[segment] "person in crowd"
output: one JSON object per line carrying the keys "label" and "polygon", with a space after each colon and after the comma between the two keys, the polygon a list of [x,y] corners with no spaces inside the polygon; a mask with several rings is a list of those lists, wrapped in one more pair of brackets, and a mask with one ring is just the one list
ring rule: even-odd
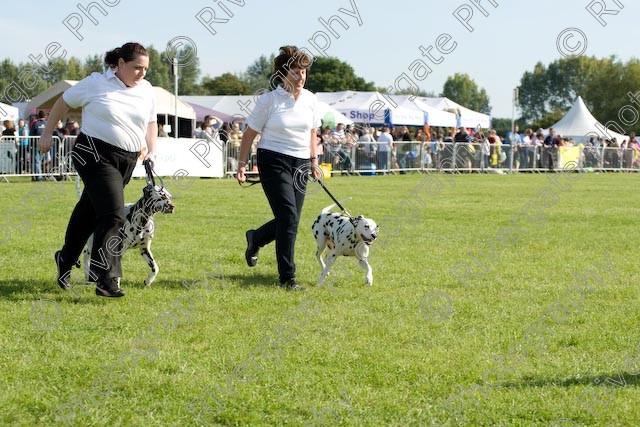
{"label": "person in crowd", "polygon": [[229,133],[229,137],[228,142],[232,143],[235,148],[239,148],[242,139],[243,133],[238,122],[234,122],[231,129]]}
{"label": "person in crowd", "polygon": [[120,288],[122,245],[120,231],[125,224],[124,209],[124,188],[129,181],[142,149],[145,144],[147,149],[145,160],[154,161],[157,132],[154,93],[151,84],[144,79],[149,66],[149,54],[141,44],[129,42],[106,53],[105,62],[108,67],[105,73],[93,73],[65,91],[55,103],[38,144],[38,150],[43,153],[51,149],[54,124],[71,108],[82,108],[82,128],[73,149],[72,161],[84,184],[84,189],[70,217],[62,249],[54,253],[58,273],[57,282],[62,289],[69,289],[71,269],[78,259],[90,235],[94,234],[90,266],[92,280],[96,282],[96,295],[103,297],[123,297],[125,292]]}
{"label": "person in crowd", "polygon": [[495,129],[490,129],[488,138],[490,145],[490,166],[496,168],[501,167],[501,157],[503,154],[501,144],[501,140]]}
{"label": "person in crowd", "polygon": [[282,46],[274,60],[274,71],[272,79],[277,85],[275,89],[260,96],[247,122],[248,126],[244,133],[240,150],[237,179],[240,184],[246,181],[245,171],[252,142],[257,134],[261,135],[257,152],[258,168],[261,184],[275,218],[255,229],[248,230],[245,234],[247,245],[244,257],[249,267],[257,265],[259,249],[274,241],[278,268],[279,285],[289,290],[303,290],[296,278],[296,269],[294,251],[300,217],[306,192],[307,176],[310,170],[315,180],[322,176],[317,164],[316,149],[316,132],[321,123],[321,110],[316,96],[304,88],[308,70],[313,60],[302,50],[294,46]]}
{"label": "person in crowd", "polygon": [[483,132],[479,132],[478,138],[477,138],[480,142],[480,148],[479,150],[481,158],[480,157],[481,166],[482,170],[490,167],[491,146],[489,139]]}
{"label": "person in crowd", "polygon": [[[225,144],[229,141],[229,134],[231,133],[231,129],[228,123],[223,123],[220,127],[216,128],[215,122],[212,126],[214,137],[219,138],[220,142],[224,145]],[[219,120],[221,119],[216,119]]]}
{"label": "person in crowd", "polygon": [[52,168],[59,171],[60,161],[65,157],[64,148],[67,143],[67,136],[68,132],[61,119],[56,122],[56,127],[53,131],[52,150],[52,157],[51,162],[44,167],[45,172],[49,173]]}
{"label": "person in crowd", "polygon": [[383,170],[383,173],[386,174],[389,168],[389,154],[391,151],[394,140],[389,131],[389,127],[385,125],[382,126],[380,135],[379,135],[376,143],[377,147],[377,157],[376,162],[378,170]]}
{"label": "person in crowd", "polygon": [[16,165],[16,173],[20,174],[29,173],[31,169],[30,164],[31,154],[29,139],[29,127],[26,123],[24,119],[20,119],[18,125],[18,136],[22,138],[18,138],[18,157]]}
{"label": "person in crowd", "polygon": [[228,138],[226,146],[227,151],[227,155],[228,167],[230,171],[237,172],[237,160],[241,143],[243,133],[238,122],[234,122],[228,134]]}
{"label": "person in crowd", "polygon": [[400,170],[400,174],[405,174],[407,168],[412,166],[414,156],[411,155],[412,147],[411,141],[413,139],[407,126],[402,126],[398,128],[397,138],[394,138],[396,149],[396,156],[398,167]]}
{"label": "person in crowd", "polygon": [[[1,133],[3,142],[8,143],[6,147],[10,147],[1,155],[8,157],[7,158],[10,162],[10,168],[14,170],[13,163],[17,158],[17,141],[15,136],[17,136],[17,132],[15,128],[14,122],[10,120],[4,120],[3,124],[3,128]],[[4,173],[11,173],[9,171],[3,172]]]}
{"label": "person in crowd", "polygon": [[599,164],[599,154],[600,143],[599,138],[595,136],[591,136],[585,147],[584,154],[584,167],[597,167]]}
{"label": "person in crowd", "polygon": [[[429,166],[431,158],[428,145],[426,144],[427,140],[427,136],[424,132],[422,128],[417,128],[412,139],[414,142],[411,146],[408,154],[407,161],[407,165],[411,168],[420,167],[420,164],[415,164],[421,161],[427,165],[427,157],[429,161]],[[420,153],[422,153],[422,159],[420,159]]]}
{"label": "person in crowd", "polygon": [[166,138],[170,135],[165,131],[165,119],[161,116],[160,115],[158,122],[157,121],[158,132],[157,136],[159,137]]}
{"label": "person in crowd", "polygon": [[376,158],[377,146],[376,141],[374,135],[375,127],[367,127],[365,131],[359,138],[359,142],[358,151],[360,157],[358,159],[358,164],[361,165],[365,163],[376,163]]}
{"label": "person in crowd", "polygon": [[345,130],[345,125],[342,123],[337,123],[335,128],[331,133],[331,138],[342,143],[346,137]]}
{"label": "person in crowd", "polygon": [[607,139],[605,143],[604,166],[606,168],[610,168],[617,169],[621,167],[620,145],[617,140],[618,139],[614,137],[610,139]]}
{"label": "person in crowd", "polygon": [[325,162],[324,155],[324,144],[322,134],[322,127],[319,127],[316,132],[316,154],[318,158],[318,164],[322,164]]}
{"label": "person in crowd", "polygon": [[517,161],[516,166],[516,170],[524,169],[528,168],[528,148],[531,143],[531,139],[532,129],[526,129],[524,133],[520,138],[516,146]]}
{"label": "person in crowd", "polygon": [[[33,171],[35,175],[31,180],[39,181],[43,181],[42,171],[43,163],[47,163],[51,161],[51,150],[47,150],[46,152],[40,152],[38,149],[34,150],[33,163],[34,166]],[[47,125],[46,115],[43,110],[38,110],[38,119],[31,124],[30,135],[33,136],[42,137],[43,134]]]}
{"label": "person in crowd", "polygon": [[518,148],[522,143],[522,138],[519,132],[519,127],[517,123],[514,123],[513,129],[506,135],[503,145],[503,150],[506,157],[506,167],[513,168],[513,162],[518,162]]}
{"label": "person in crowd", "polygon": [[555,158],[557,154],[558,141],[557,137],[553,128],[550,128],[547,136],[544,140],[543,145],[543,167],[547,167],[549,171],[554,171],[554,164]]}
{"label": "person in crowd", "polygon": [[542,162],[544,154],[544,132],[542,128],[539,128],[535,134],[535,138],[533,142],[535,152],[534,161],[534,167],[539,169],[543,168]]}
{"label": "person in crowd", "polygon": [[456,128],[448,128],[444,133],[443,141],[442,142],[443,148],[441,152],[441,156],[440,165],[441,168],[450,168],[452,169],[456,167],[453,163],[453,157],[455,141],[454,140],[456,133]]}
{"label": "person in crowd", "polygon": [[430,154],[432,159],[431,163],[432,167],[438,167],[440,162],[439,155],[440,151],[442,142],[444,135],[442,131],[434,129],[432,129],[431,132],[430,150]]}
{"label": "person in crowd", "polygon": [[351,159],[348,151],[349,142],[347,139],[347,134],[345,130],[345,125],[342,123],[337,123],[336,128],[331,133],[329,137],[329,146],[331,153],[333,168],[335,170],[340,170],[341,173],[348,174],[351,168]]}
{"label": "person in crowd", "polygon": [[456,145],[456,155],[458,166],[471,172],[472,160],[475,153],[475,149],[473,145],[471,145],[471,137],[465,128],[461,126],[458,131],[454,136],[454,142]]}
{"label": "person in crowd", "polygon": [[520,158],[520,168],[530,169],[535,166],[535,143],[534,141],[535,135],[532,129],[530,128],[525,130],[524,138],[523,136],[522,141],[521,149],[519,150]]}
{"label": "person in crowd", "polygon": [[632,163],[630,167],[634,168],[638,168],[640,164],[640,143],[638,141],[634,132],[630,132],[629,135],[628,150],[632,150]]}

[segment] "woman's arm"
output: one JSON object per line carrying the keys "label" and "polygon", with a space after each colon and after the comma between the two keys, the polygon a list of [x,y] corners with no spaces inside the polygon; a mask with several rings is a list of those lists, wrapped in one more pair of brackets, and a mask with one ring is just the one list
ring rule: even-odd
{"label": "woman's arm", "polygon": [[310,150],[311,172],[314,179],[316,180],[320,179],[323,175],[323,171],[318,167],[317,148],[317,128],[312,128],[310,134]]}
{"label": "woman's arm", "polygon": [[155,161],[157,153],[156,152],[156,140],[158,131],[158,127],[157,122],[150,122],[147,127],[146,138],[147,149],[147,153],[145,156],[145,160],[152,156],[153,156],[152,161]]}
{"label": "woman's arm", "polygon": [[246,181],[245,173],[249,155],[252,143],[255,138],[258,134],[257,131],[249,127],[247,127],[246,131],[243,133],[242,140],[240,147],[240,151],[238,159],[238,166],[237,179],[240,184]]}
{"label": "woman's arm", "polygon": [[38,150],[42,153],[47,152],[51,147],[53,131],[59,120],[61,120],[62,116],[67,113],[70,108],[63,99],[63,96],[60,96],[50,111],[44,133],[39,139],[37,144]]}

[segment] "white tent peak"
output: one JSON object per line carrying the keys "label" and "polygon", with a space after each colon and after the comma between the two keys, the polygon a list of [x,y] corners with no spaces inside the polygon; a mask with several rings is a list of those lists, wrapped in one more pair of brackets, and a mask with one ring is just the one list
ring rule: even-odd
{"label": "white tent peak", "polygon": [[556,134],[559,134],[565,137],[574,139],[578,143],[588,141],[591,136],[598,136],[607,139],[615,138],[619,144],[624,140],[628,139],[625,135],[606,128],[593,116],[584,102],[581,96],[578,96],[565,116],[552,126]]}

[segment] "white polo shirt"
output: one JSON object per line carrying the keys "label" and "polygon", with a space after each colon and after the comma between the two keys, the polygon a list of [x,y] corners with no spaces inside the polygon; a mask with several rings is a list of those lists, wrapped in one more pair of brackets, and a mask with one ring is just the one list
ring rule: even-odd
{"label": "white polo shirt", "polygon": [[129,152],[139,152],[146,143],[145,138],[149,122],[157,122],[155,110],[155,99],[151,84],[144,79],[134,87],[129,88],[117,77],[112,69],[108,69],[104,74],[98,73],[93,73],[64,92],[63,99],[72,108],[82,107],[82,122],[81,131],[86,135],[97,138]]}
{"label": "white polo shirt", "polygon": [[297,100],[280,85],[275,90],[261,95],[256,101],[256,105],[247,120],[247,126],[262,134],[257,148],[265,149],[298,158],[310,159],[310,131],[321,126],[320,112],[316,95],[306,89],[302,90]]}

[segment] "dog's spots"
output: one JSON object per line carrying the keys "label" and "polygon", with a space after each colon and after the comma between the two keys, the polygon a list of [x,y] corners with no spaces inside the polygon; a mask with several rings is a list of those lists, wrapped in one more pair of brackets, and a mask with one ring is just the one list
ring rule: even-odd
{"label": "dog's spots", "polygon": [[[334,212],[320,214],[313,223],[312,232],[316,238],[317,246],[316,254],[323,269],[319,282],[320,284],[333,263],[338,256],[357,256],[361,263],[360,265],[367,270],[366,284],[372,284],[371,268],[366,259],[366,253],[358,253],[358,247],[361,242],[366,244],[365,252],[368,252],[368,246],[376,239],[378,228],[374,221],[363,217],[354,218]],[[324,239],[317,237],[322,234],[324,235]],[[326,250],[326,257],[322,257]]]}

